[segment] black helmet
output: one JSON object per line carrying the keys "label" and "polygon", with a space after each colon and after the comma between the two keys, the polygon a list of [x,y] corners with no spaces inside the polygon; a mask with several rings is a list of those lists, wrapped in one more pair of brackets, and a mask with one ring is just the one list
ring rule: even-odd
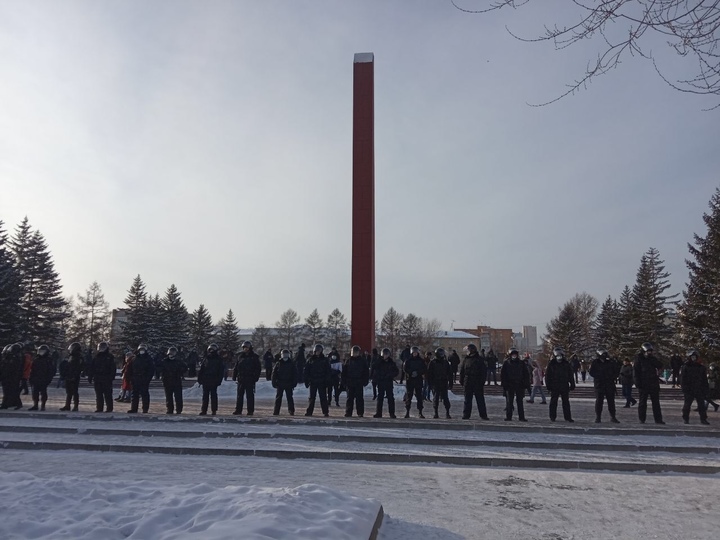
{"label": "black helmet", "polygon": [[281,358],[284,360],[289,360],[291,355],[289,350],[287,349],[283,349],[280,354]]}
{"label": "black helmet", "polygon": [[355,357],[359,357],[361,354],[361,348],[358,346],[356,345],[351,348],[351,356]]}
{"label": "black helmet", "polygon": [[596,351],[597,355],[600,357],[608,356],[609,354],[607,350],[601,347],[599,347]]}
{"label": "black helmet", "polygon": [[438,357],[445,357],[446,353],[445,349],[441,347],[440,347],[435,350],[435,355]]}
{"label": "black helmet", "polygon": [[475,344],[471,343],[467,345],[466,348],[469,353],[477,352],[477,347]]}
{"label": "black helmet", "polygon": [[318,354],[322,353],[324,349],[323,345],[318,343],[319,344],[315,344],[313,348],[313,352],[314,354]]}
{"label": "black helmet", "polygon": [[694,356],[696,359],[699,358],[699,355],[696,349],[689,349],[687,353],[687,357],[690,358]]}
{"label": "black helmet", "polygon": [[68,350],[69,353],[72,354],[76,352],[80,352],[82,347],[81,348],[81,344],[77,342],[74,342],[69,345]]}
{"label": "black helmet", "polygon": [[553,349],[553,356],[557,357],[555,358],[560,358],[564,357],[564,351],[562,347],[558,346]]}
{"label": "black helmet", "polygon": [[381,354],[384,357],[389,357],[391,354],[391,350],[388,348],[383,348]]}
{"label": "black helmet", "polygon": [[42,356],[46,355],[50,353],[50,349],[48,345],[43,344],[39,346],[37,350],[37,355]]}
{"label": "black helmet", "polygon": [[514,347],[511,347],[508,351],[508,355],[511,356],[514,354],[519,354],[518,349]]}
{"label": "black helmet", "polygon": [[104,352],[108,350],[109,348],[109,346],[107,342],[103,341],[99,343],[97,347],[98,352]]}
{"label": "black helmet", "polygon": [[410,350],[412,354],[416,353],[420,354],[420,348],[417,346],[412,346]]}
{"label": "black helmet", "polygon": [[23,349],[23,345],[20,343],[17,343],[10,345],[10,348],[8,352],[11,354],[17,354],[21,353]]}
{"label": "black helmet", "polygon": [[207,348],[207,353],[216,352],[220,349],[216,343],[211,343]]}
{"label": "black helmet", "polygon": [[148,352],[147,351],[148,348],[146,344],[142,343],[137,347],[137,352],[141,354],[144,352]]}
{"label": "black helmet", "polygon": [[643,343],[641,349],[642,347],[643,352],[653,352],[654,348],[651,342],[646,342],[644,343]]}
{"label": "black helmet", "polygon": [[243,342],[241,346],[242,349],[249,348],[247,349],[252,349],[252,344],[251,342],[246,340],[246,341]]}
{"label": "black helmet", "polygon": [[178,350],[176,347],[172,346],[173,347],[169,347],[167,351],[167,355],[169,358],[173,358],[177,355],[178,351]]}

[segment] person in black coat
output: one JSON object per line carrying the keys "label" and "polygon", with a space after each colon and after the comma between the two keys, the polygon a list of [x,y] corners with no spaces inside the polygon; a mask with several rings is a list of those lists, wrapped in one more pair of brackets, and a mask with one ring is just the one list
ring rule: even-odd
{"label": "person in black coat", "polygon": [[20,382],[22,377],[24,365],[24,360],[23,345],[19,343],[14,344],[10,344],[4,347],[0,361],[0,379],[3,391],[3,398],[0,404],[0,409],[13,408],[17,410],[23,407],[20,395]]}
{"label": "person in black coat", "polygon": [[670,364],[672,375],[672,389],[679,385],[680,371],[683,365],[683,360],[681,356],[676,353],[670,357]]}
{"label": "person in black coat", "polygon": [[545,377],[546,386],[551,396],[549,407],[549,417],[552,422],[556,421],[558,399],[562,399],[562,407],[564,419],[568,422],[574,422],[571,415],[571,411],[569,399],[569,392],[575,389],[576,385],[573,369],[571,365],[566,358],[562,347],[555,347],[553,351],[553,355],[547,366]]}
{"label": "person in black coat", "polygon": [[95,412],[103,412],[103,406],[107,412],[113,412],[113,404],[112,387],[116,374],[116,366],[114,357],[111,353],[107,342],[102,342],[98,344],[97,353],[86,368],[86,372],[88,379],[88,383],[93,384],[96,398],[96,408]]}
{"label": "person in black coat", "polygon": [[309,390],[309,398],[308,405],[305,416],[312,416],[314,410],[316,398],[319,392],[321,408],[322,412],[325,417],[329,417],[329,411],[327,397],[327,388],[330,383],[331,377],[331,370],[328,358],[323,353],[324,347],[320,344],[316,344],[313,349],[313,353],[311,357],[307,359],[304,370],[304,384]]}
{"label": "person in black coat", "polygon": [[39,410],[44,411],[47,399],[47,389],[51,382],[56,372],[55,360],[51,356],[49,347],[46,345],[41,345],[37,351],[37,355],[33,362],[29,381],[32,387],[32,396],[34,405],[29,410],[33,411],[38,409],[38,404],[40,403]]}
{"label": "person in black coat", "polygon": [[699,356],[696,350],[692,349],[688,352],[687,359],[680,370],[680,380],[681,386],[684,396],[684,404],[682,410],[682,416],[685,424],[689,424],[689,415],[693,400],[697,402],[697,407],[702,425],[703,424],[709,425],[707,418],[706,400],[709,392],[709,387],[706,367],[699,362]]}
{"label": "person in black coat", "polygon": [[[60,408],[61,411],[78,411],[79,401],[79,383],[85,369],[85,363],[83,358],[81,345],[75,341],[68,348],[70,354],[68,359],[67,370],[65,375],[66,402],[64,407]],[[73,405],[71,410],[71,400]]]}
{"label": "person in black coat", "polygon": [[461,360],[458,354],[455,349],[451,349],[451,352],[447,359],[450,363],[453,375],[453,382],[457,381],[457,377]]}
{"label": "person in black coat", "polygon": [[487,371],[486,358],[478,353],[476,345],[471,343],[466,348],[468,353],[465,357],[460,368],[460,384],[463,386],[465,399],[463,413],[463,419],[469,419],[472,412],[473,399],[475,400],[480,417],[485,420],[488,420],[486,405],[484,395],[484,387],[487,376]]}
{"label": "person in black coat", "polygon": [[444,348],[437,348],[433,358],[428,364],[426,376],[433,394],[434,419],[439,418],[438,410],[441,399],[446,411],[445,418],[451,419],[450,410],[451,406],[447,390],[452,389],[455,378],[452,365],[446,356]]}
{"label": "person in black coat", "polygon": [[289,350],[285,349],[280,352],[280,359],[274,365],[271,376],[272,387],[276,389],[276,395],[274,405],[273,415],[279,415],[282,402],[283,393],[285,394],[289,413],[292,416],[295,412],[293,392],[298,382],[297,369]]}
{"label": "person in black coat", "polygon": [[410,350],[410,357],[403,362],[403,369],[406,379],[406,388],[405,403],[406,411],[405,418],[409,418],[412,401],[414,395],[417,403],[418,415],[421,418],[425,418],[423,414],[423,397],[422,393],[423,387],[423,379],[426,372],[426,365],[424,360],[420,354],[420,350],[417,346],[413,346]]}
{"label": "person in black coat", "polygon": [[366,358],[362,353],[360,347],[356,345],[351,348],[351,355],[346,361],[342,368],[342,383],[346,389],[347,395],[345,412],[344,417],[352,417],[354,407],[356,409],[358,417],[364,417],[364,387],[368,385],[369,379],[369,369]]}
{"label": "person in black coat", "polygon": [[333,348],[328,358],[331,369],[330,382],[327,388],[329,405],[332,405],[333,399],[333,389],[335,394],[335,405],[339,407],[339,396],[341,392],[342,374],[343,364],[339,354],[335,348]]}
{"label": "person in black coat", "polygon": [[251,417],[254,413],[254,403],[255,387],[261,373],[261,365],[259,356],[254,352],[251,341],[245,341],[242,345],[242,351],[239,355],[233,371],[233,381],[237,381],[237,394],[236,405],[233,415],[242,415],[244,398],[247,397],[247,415]]}
{"label": "person in black coat", "polygon": [[633,366],[629,359],[625,358],[622,367],[620,368],[619,379],[622,389],[622,394],[626,401],[624,408],[628,408],[637,403],[637,401],[632,397],[633,379]]}
{"label": "person in black coat", "polygon": [[268,348],[264,354],[263,357],[264,366],[266,379],[267,381],[271,381],[272,375],[272,371],[274,362],[274,358],[270,348]]}
{"label": "person in black coat", "polygon": [[589,372],[593,380],[596,395],[595,408],[596,417],[594,422],[600,424],[603,407],[603,400],[607,401],[607,406],[610,417],[612,423],[619,423],[616,417],[615,399],[616,387],[615,383],[620,371],[618,363],[613,359],[609,357],[608,351],[600,347],[596,352],[596,358],[592,361]]}
{"label": "person in black coat", "polygon": [[304,381],[304,375],[306,363],[307,361],[305,351],[306,347],[304,343],[301,343],[296,352],[294,360],[298,371],[298,383],[303,385]]}
{"label": "person in black coat", "polygon": [[142,413],[148,413],[150,403],[149,386],[151,381],[155,373],[155,364],[145,344],[139,344],[136,355],[133,361],[128,364],[128,374],[132,384],[132,390],[131,407],[127,412],[132,414],[137,413],[140,402],[142,399]]}
{"label": "person in black coat", "polygon": [[390,418],[396,418],[395,412],[394,389],[394,380],[398,375],[400,371],[391,355],[391,350],[385,347],[382,351],[381,359],[373,364],[371,374],[371,378],[377,384],[378,390],[378,396],[374,418],[382,418],[383,402],[387,397],[388,405],[388,409]]}
{"label": "person in black coat", "polygon": [[[494,384],[494,385],[498,385],[497,378],[497,371],[498,359],[492,348],[490,349],[486,357],[487,373],[487,385],[490,385],[491,378]],[[483,348],[481,351],[481,356],[485,356],[485,351]]]}
{"label": "person in black coat", "polygon": [[208,346],[205,358],[202,363],[198,372],[198,384],[202,386],[203,390],[201,409],[199,415],[203,416],[207,414],[209,401],[213,417],[217,413],[218,405],[217,389],[223,381],[225,370],[224,360],[219,356],[219,348],[217,344],[212,343]]}
{"label": "person in black coat", "polygon": [[644,342],[641,351],[637,356],[633,366],[635,384],[639,391],[639,395],[638,416],[641,423],[645,423],[647,411],[647,403],[648,397],[651,399],[653,416],[656,424],[665,424],[662,418],[662,414],[659,397],[660,384],[659,383],[658,370],[662,369],[663,365],[653,354],[653,345],[648,342]]}
{"label": "person in black coat", "polygon": [[161,366],[161,374],[166,400],[166,414],[181,414],[183,409],[182,381],[188,366],[182,360],[179,355],[177,347],[170,347],[164,360]]}
{"label": "person in black coat", "polygon": [[512,420],[513,410],[513,402],[517,403],[518,415],[519,421],[527,421],[525,417],[523,399],[526,390],[530,383],[529,373],[526,364],[520,359],[518,350],[512,347],[508,352],[508,356],[504,362],[501,371],[501,384],[506,394],[506,421]]}

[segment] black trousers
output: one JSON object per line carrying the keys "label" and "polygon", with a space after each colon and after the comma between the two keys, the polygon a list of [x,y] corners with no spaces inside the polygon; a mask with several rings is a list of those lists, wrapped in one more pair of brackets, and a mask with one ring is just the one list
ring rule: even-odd
{"label": "black trousers", "polygon": [[684,420],[689,420],[689,416],[691,408],[693,401],[697,401],[699,415],[702,421],[707,419],[707,410],[706,401],[704,398],[696,396],[689,394],[684,394],[684,402],[682,410],[682,416]]}
{"label": "black trousers", "polygon": [[345,414],[348,416],[352,416],[354,406],[359,417],[364,415],[364,388],[362,383],[347,383],[347,394]]}
{"label": "black trousers", "polygon": [[639,389],[638,408],[638,415],[640,422],[645,422],[647,413],[647,402],[649,396],[652,404],[652,409],[654,420],[657,423],[662,422],[662,415],[659,397],[659,388],[655,388],[651,389]]}
{"label": "black trousers", "polygon": [[255,383],[246,381],[238,381],[236,405],[235,410],[240,413],[242,412],[244,404],[244,398],[247,397],[247,410],[248,414],[254,414],[254,409],[255,401],[254,397],[255,393]]}
{"label": "black trousers", "polygon": [[149,391],[149,383],[133,381],[132,388],[131,411],[138,411],[138,406],[141,399],[142,401],[142,412],[147,413],[149,409],[150,400]]}
{"label": "black trousers", "polygon": [[293,394],[293,388],[289,387],[283,388],[278,387],[276,390],[276,395],[274,405],[274,414],[277,415],[279,414],[282,402],[283,393],[285,394],[288,408],[288,411],[294,415],[295,409]]}
{"label": "black trousers", "polygon": [[603,410],[603,402],[607,400],[607,407],[612,419],[616,415],[615,398],[615,388],[612,389],[596,389],[595,413],[597,418],[600,418]]}
{"label": "black trousers", "polygon": [[265,372],[266,380],[269,381],[271,380],[272,370],[272,366],[266,366],[265,368]]}
{"label": "black trousers", "polygon": [[388,404],[388,410],[390,415],[395,415],[395,406],[393,382],[391,381],[388,383],[378,383],[378,394],[376,406],[376,414],[380,416],[382,415],[383,405],[383,400],[387,398]]}
{"label": "black trousers", "polygon": [[557,409],[558,399],[560,398],[562,402],[562,407],[563,415],[565,420],[572,420],[569,398],[569,390],[562,391],[550,390],[551,395],[549,407],[549,418],[554,421],[557,416]]}
{"label": "black trousers", "polygon": [[420,376],[413,378],[408,378],[406,382],[406,389],[405,406],[408,411],[411,407],[414,394],[417,402],[417,409],[422,412],[423,408],[423,403],[424,399],[422,394],[423,380]]}
{"label": "black trousers", "polygon": [[484,385],[476,385],[466,384],[464,391],[464,400],[463,417],[468,418],[471,416],[473,403],[473,398],[477,405],[478,411],[481,418],[487,418],[487,412],[484,394]]}
{"label": "black trousers", "polygon": [[101,411],[103,410],[104,403],[106,412],[113,412],[112,381],[100,381],[94,380],[94,387],[96,399],[96,410]]}
{"label": "black trousers", "polygon": [[333,392],[333,388],[335,392],[335,399],[336,403],[339,402],[340,388],[340,380],[338,379],[337,381],[333,380],[330,385],[329,384],[327,388],[328,396],[328,401],[330,404],[333,400],[332,398]]}
{"label": "black trousers", "polygon": [[35,407],[40,401],[41,406],[44,408],[48,398],[47,389],[48,385],[41,386],[37,384],[34,384],[32,390],[32,397]]}
{"label": "black trousers", "polygon": [[433,406],[436,413],[437,413],[439,406],[440,400],[442,402],[447,412],[449,412],[450,408],[450,403],[448,393],[448,384],[445,382],[441,384],[437,384],[433,386]]}
{"label": "black trousers", "polygon": [[174,412],[178,414],[182,413],[183,407],[182,384],[172,384],[170,385],[164,385],[164,389],[166,401],[166,410],[169,414]]}
{"label": "black trousers", "polygon": [[309,400],[306,415],[312,415],[314,410],[316,398],[319,392],[320,403],[323,414],[329,414],[327,395],[327,388],[325,384],[320,385],[310,381],[309,392]]}
{"label": "black trousers", "polygon": [[71,380],[67,379],[65,387],[66,391],[66,403],[65,407],[68,408],[70,407],[72,401],[74,409],[79,406],[79,380]]}
{"label": "black trousers", "polygon": [[506,389],[506,419],[512,419],[513,413],[513,402],[517,403],[518,418],[522,420],[525,418],[524,411],[524,398],[525,388],[514,388],[510,389]]}
{"label": "black trousers", "polygon": [[211,411],[216,414],[218,407],[217,386],[213,385],[203,385],[203,392],[201,408],[201,413],[207,413],[208,407],[210,401]]}

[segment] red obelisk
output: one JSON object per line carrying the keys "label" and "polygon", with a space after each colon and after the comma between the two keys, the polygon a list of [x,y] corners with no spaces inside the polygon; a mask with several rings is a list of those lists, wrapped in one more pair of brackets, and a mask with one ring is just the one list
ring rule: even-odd
{"label": "red obelisk", "polygon": [[375,255],[374,232],[374,53],[357,53],[354,57],[353,90],[353,201],[352,234],[352,304],[351,308],[352,344],[360,346],[363,351],[370,351],[375,345]]}

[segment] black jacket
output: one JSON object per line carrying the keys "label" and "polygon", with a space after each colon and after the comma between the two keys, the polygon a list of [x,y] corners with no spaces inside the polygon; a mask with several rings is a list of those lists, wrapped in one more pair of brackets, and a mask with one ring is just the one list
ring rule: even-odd
{"label": "black jacket", "polygon": [[169,387],[177,387],[182,386],[182,379],[184,374],[187,370],[187,365],[176,356],[175,358],[166,357],[163,361],[161,367],[161,375],[164,386]]}
{"label": "black jacket", "polygon": [[279,388],[284,390],[289,388],[291,389],[296,387],[298,378],[295,362],[289,359],[285,361],[281,359],[274,364],[271,377],[272,386],[275,388]]}
{"label": "black jacket", "polygon": [[680,377],[681,387],[684,394],[690,396],[703,399],[707,397],[709,390],[709,386],[707,376],[707,371],[704,365],[693,361],[688,360],[683,365],[680,372]]}
{"label": "black jacket", "polygon": [[623,385],[633,385],[633,366],[630,364],[625,364],[620,368],[619,377],[620,383]]}
{"label": "black jacket", "polygon": [[387,359],[383,358],[372,364],[371,378],[373,382],[386,388],[392,388],[394,379],[399,375],[399,370],[394,360],[391,357]]}
{"label": "black jacket", "polygon": [[662,363],[653,355],[646,357],[643,353],[639,353],[635,360],[633,367],[634,371],[634,380],[637,388],[647,391],[659,390],[660,386],[657,371],[663,367]]}
{"label": "black jacket", "polygon": [[451,366],[454,371],[457,371],[460,365],[461,361],[459,356],[456,352],[452,352],[448,357],[448,361],[449,361]]}
{"label": "black jacket", "polygon": [[223,360],[216,351],[211,351],[206,357],[202,363],[198,372],[197,380],[200,385],[211,388],[219,386],[222,382],[224,377],[225,371],[224,361]]}
{"label": "black jacket", "polygon": [[83,359],[82,354],[78,352],[70,356],[68,359],[67,371],[65,377],[67,381],[79,382],[82,375],[83,375],[85,367],[85,363]]}
{"label": "black jacket", "polygon": [[564,392],[575,389],[575,380],[572,366],[564,357],[560,359],[553,357],[548,364],[545,375],[546,386],[550,392]]}
{"label": "black jacket", "polygon": [[89,382],[95,381],[99,383],[110,383],[115,379],[116,373],[116,366],[114,356],[108,351],[101,351],[103,352],[98,352],[86,368],[86,372]]}
{"label": "black jacket", "polygon": [[259,357],[254,351],[250,350],[248,353],[244,351],[240,353],[236,362],[233,373],[233,380],[246,384],[252,384],[258,382],[261,372],[261,365]]}
{"label": "black jacket", "polygon": [[311,383],[320,386],[327,386],[330,382],[331,370],[328,358],[322,353],[318,356],[312,356],[307,359],[304,370],[304,380],[306,384]]}
{"label": "black jacket", "polygon": [[504,389],[509,390],[514,390],[519,391],[528,388],[530,384],[529,372],[526,364],[519,358],[515,359],[509,358],[505,360],[501,369],[501,384]]}
{"label": "black jacket", "polygon": [[264,366],[266,370],[271,370],[273,366],[274,362],[274,358],[270,350],[267,350],[264,354],[263,358],[264,362]]}
{"label": "black jacket", "polygon": [[41,387],[47,387],[52,380],[56,372],[55,361],[47,354],[43,356],[37,355],[33,362],[29,381],[31,385]]}
{"label": "black jacket", "polygon": [[619,374],[619,364],[613,359],[609,358],[603,361],[600,357],[596,357],[592,362],[589,371],[590,376],[593,377],[594,389],[602,391],[614,391],[616,387],[615,382]]}
{"label": "black jacket", "polygon": [[487,377],[487,368],[486,359],[476,352],[474,352],[465,357],[460,367],[460,384],[465,387],[481,387],[485,384]]}
{"label": "black jacket", "polygon": [[403,362],[403,370],[406,376],[407,383],[413,380],[421,380],[426,371],[426,366],[424,360],[420,355],[416,356],[412,356]]}
{"label": "black jacket", "polygon": [[369,370],[365,356],[352,357],[348,358],[343,366],[342,375],[342,381],[346,386],[357,385],[367,386],[369,380]]}
{"label": "black jacket", "polygon": [[427,370],[427,379],[431,387],[436,388],[443,388],[441,389],[452,387],[454,376],[453,368],[449,360],[444,357],[438,357],[436,356],[429,362]]}
{"label": "black jacket", "polygon": [[133,388],[137,387],[148,386],[155,373],[155,368],[154,363],[151,357],[148,353],[143,354],[137,354],[132,362],[128,366],[128,375],[132,382]]}

